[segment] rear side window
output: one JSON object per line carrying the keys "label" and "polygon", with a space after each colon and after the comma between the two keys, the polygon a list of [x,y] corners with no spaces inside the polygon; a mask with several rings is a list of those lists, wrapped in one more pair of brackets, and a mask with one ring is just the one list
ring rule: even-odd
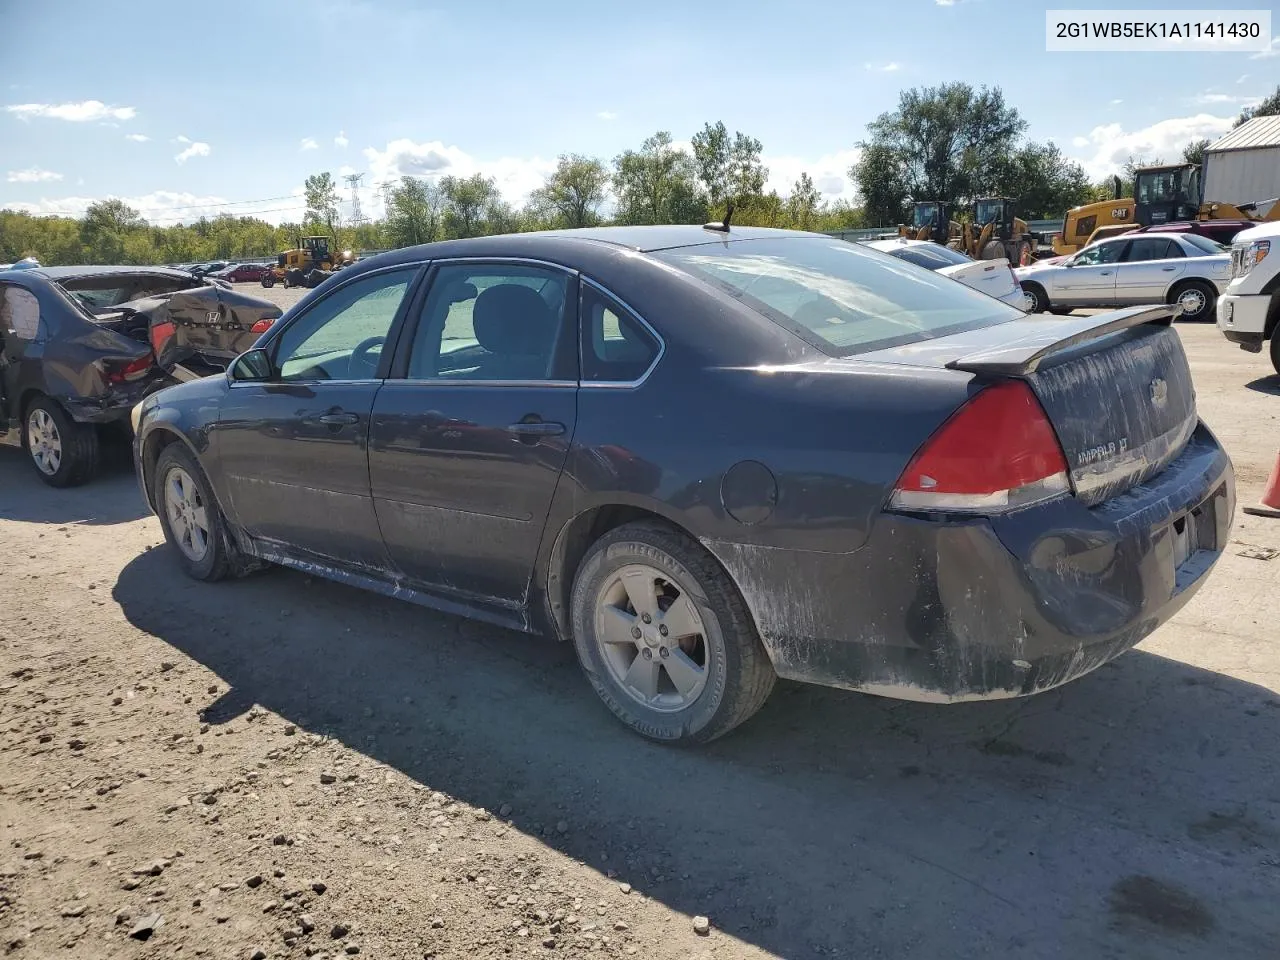
{"label": "rear side window", "polygon": [[955,282],[855,244],[833,239],[801,237],[734,241],[671,249],[654,253],[657,258],[717,288],[829,354],[841,356],[926,340],[1026,317],[1020,311]]}
{"label": "rear side window", "polygon": [[30,291],[14,285],[0,283],[0,341],[5,333],[11,331],[17,339],[29,341],[43,339],[41,327],[39,302]]}
{"label": "rear side window", "polygon": [[906,246],[894,248],[886,251],[890,255],[929,270],[935,270],[949,266],[959,265],[971,261],[968,256],[935,244],[928,246]]}
{"label": "rear side window", "polygon": [[1191,254],[1195,256],[1223,255],[1230,252],[1230,248],[1207,237],[1195,234],[1183,234],[1182,240],[1200,252]]}
{"label": "rear side window", "polygon": [[1144,237],[1134,239],[1130,244],[1128,251],[1124,258],[1125,262],[1137,262],[1166,259],[1170,256],[1169,251],[1172,242],[1164,237]]}
{"label": "rear side window", "polygon": [[659,355],[660,345],[651,332],[621,304],[589,283],[583,283],[581,289],[581,347],[582,353],[581,376],[583,381],[631,383],[642,378]]}

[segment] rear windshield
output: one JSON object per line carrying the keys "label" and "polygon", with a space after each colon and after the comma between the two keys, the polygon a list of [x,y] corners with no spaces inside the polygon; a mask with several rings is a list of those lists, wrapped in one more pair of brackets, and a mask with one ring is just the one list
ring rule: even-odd
{"label": "rear windshield", "polygon": [[922,244],[908,246],[904,245],[889,248],[881,251],[897,258],[931,270],[972,262],[969,256],[936,244]]}
{"label": "rear windshield", "polygon": [[1198,249],[1202,255],[1218,255],[1230,253],[1230,248],[1204,236],[1189,233],[1182,235],[1182,239]]}
{"label": "rear windshield", "polygon": [[655,252],[657,258],[712,285],[794,333],[830,355],[843,356],[936,338],[1026,317],[1023,313],[946,277],[861,246],[834,239],[799,237],[735,241],[720,245],[702,245]]}

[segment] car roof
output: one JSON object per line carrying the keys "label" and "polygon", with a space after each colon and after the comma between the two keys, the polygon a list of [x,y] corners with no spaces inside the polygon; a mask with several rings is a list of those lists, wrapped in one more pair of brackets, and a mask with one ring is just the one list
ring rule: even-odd
{"label": "car roof", "polygon": [[100,265],[83,265],[81,266],[57,266],[33,268],[28,272],[56,281],[83,277],[138,274],[170,276],[182,279],[192,279],[188,271],[159,266],[122,266]]}
{"label": "car roof", "polygon": [[647,252],[678,247],[737,240],[776,238],[793,238],[799,236],[823,237],[827,235],[782,229],[747,226],[738,227],[731,224],[729,231],[724,232],[696,225],[616,226],[530,232],[519,236],[591,240],[629,248],[641,252]]}

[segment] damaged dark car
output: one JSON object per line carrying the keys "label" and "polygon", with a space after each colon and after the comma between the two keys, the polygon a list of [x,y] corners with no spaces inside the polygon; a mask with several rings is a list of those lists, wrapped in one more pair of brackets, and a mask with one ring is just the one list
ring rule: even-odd
{"label": "damaged dark car", "polygon": [[87,482],[97,470],[100,443],[111,431],[128,433],[130,409],[151,392],[174,383],[218,372],[266,331],[282,311],[269,301],[232,290],[229,285],[199,277],[187,271],[156,267],[69,266],[0,273],[0,444],[24,448],[42,481],[58,488]]}
{"label": "damaged dark car", "polygon": [[275,563],[448,611],[571,640],[588,679],[615,716],[646,737],[669,742],[714,740],[757,711],[778,677],[921,701],[948,702],[1032,695],[1078,678],[1131,648],[1179,610],[1199,587],[1225,547],[1234,507],[1234,478],[1227,454],[1198,416],[1191,375],[1169,304],[1068,319],[1034,317],[918,266],[827,236],[721,225],[605,228],[452,241],[399,250],[351,266],[310,294],[226,372],[150,395],[138,408],[134,451],[142,487],[184,572],[211,581]]}

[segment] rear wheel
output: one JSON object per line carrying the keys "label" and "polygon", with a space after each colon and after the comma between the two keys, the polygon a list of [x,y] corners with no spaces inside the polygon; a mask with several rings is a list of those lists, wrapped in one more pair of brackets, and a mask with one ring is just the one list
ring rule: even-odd
{"label": "rear wheel", "polygon": [[991,240],[984,245],[981,251],[980,259],[987,260],[1006,259],[1006,253],[1003,244],[997,240]]}
{"label": "rear wheel", "polygon": [[153,499],[167,541],[177,555],[179,564],[187,575],[197,580],[212,581],[223,579],[233,570],[233,560],[224,531],[225,523],[203,472],[192,454],[178,443],[172,443],[161,452],[154,475]]}
{"label": "rear wheel", "polygon": [[46,397],[39,397],[28,406],[25,421],[25,441],[32,463],[41,479],[52,487],[67,487],[82,484],[91,479],[97,469],[99,456],[97,431],[93,425],[79,423],[73,420],[56,401]]}
{"label": "rear wheel", "polygon": [[1022,288],[1025,302],[1024,307],[1028,313],[1042,313],[1050,310],[1050,304],[1044,289],[1037,283],[1023,283]]}
{"label": "rear wheel", "polygon": [[270,288],[274,286],[275,278],[273,274],[269,272],[262,274],[261,281],[262,286],[266,288]]}
{"label": "rear wheel", "polygon": [[1280,373],[1280,330],[1276,330],[1272,335],[1270,342],[1270,356],[1273,367],[1279,375]]}
{"label": "rear wheel", "polygon": [[670,743],[704,743],[723,735],[753,715],[767,698],[777,678],[751,618],[733,583],[706,550],[676,531],[655,523],[632,523],[608,533],[590,548],[575,577],[571,607],[573,635],[578,658],[594,689],[617,718],[648,739]]}
{"label": "rear wheel", "polygon": [[1171,301],[1182,307],[1182,319],[1193,322],[1202,321],[1213,316],[1216,304],[1217,294],[1213,286],[1205,281],[1199,280],[1190,280],[1176,287],[1171,296]]}

